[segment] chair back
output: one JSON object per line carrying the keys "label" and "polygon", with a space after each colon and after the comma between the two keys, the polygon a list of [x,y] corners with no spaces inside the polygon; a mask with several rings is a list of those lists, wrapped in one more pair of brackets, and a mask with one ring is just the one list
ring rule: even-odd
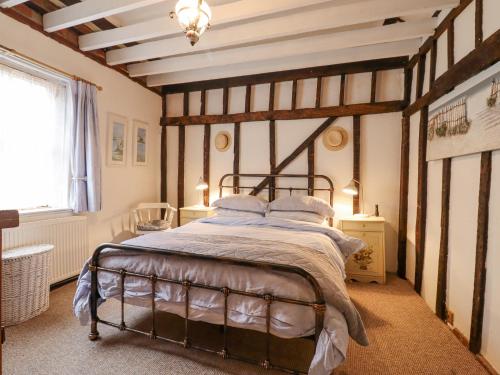
{"label": "chair back", "polygon": [[[134,219],[134,227],[137,231],[137,224],[141,222],[150,221],[156,219],[161,219],[167,222],[170,228],[172,221],[176,211],[177,213],[177,209],[171,206],[167,203],[140,203],[136,208],[132,210],[133,215]],[[164,211],[163,217],[160,216],[163,209]]]}

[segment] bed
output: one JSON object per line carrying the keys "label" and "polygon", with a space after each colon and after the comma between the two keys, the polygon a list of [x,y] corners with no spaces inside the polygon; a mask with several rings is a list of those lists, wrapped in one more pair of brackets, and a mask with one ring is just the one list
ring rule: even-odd
{"label": "bed", "polygon": [[[262,332],[266,336],[265,358],[256,362],[265,368],[272,368],[291,373],[301,373],[296,369],[276,365],[270,357],[270,336],[274,335],[285,339],[310,338],[315,341],[315,351],[308,373],[312,375],[329,375],[346,357],[349,336],[362,345],[368,345],[368,340],[359,314],[350,300],[344,282],[345,275],[344,264],[349,255],[363,248],[363,243],[330,226],[272,217],[222,217],[217,216],[199,220],[167,232],[158,232],[128,240],[121,244],[103,244],[96,249],[92,257],[82,270],[74,300],[74,311],[81,323],[91,325],[90,340],[96,340],[99,336],[97,325],[103,324],[127,331],[145,334],[154,339],[170,342],[189,348],[214,352],[222,358],[233,358],[253,363],[256,359],[235,357],[226,340],[228,326]],[[219,351],[193,345],[190,341],[190,320],[222,326],[224,341]],[[158,309],[184,318],[184,338],[181,342],[157,334],[155,317]],[[151,308],[151,330],[146,332],[127,326],[124,310],[125,303]],[[121,322],[111,322],[98,318],[98,306],[111,297],[121,301]],[[275,196],[276,179],[285,178],[297,180],[312,179],[306,175],[237,175],[237,177],[261,177],[270,179],[270,198]],[[291,194],[295,190],[304,190],[313,196],[315,189],[329,192],[330,206],[333,198],[333,184],[327,176],[318,175],[313,178],[325,180],[329,186],[323,189],[294,187],[286,188]],[[227,186],[224,181],[234,175],[225,175],[220,182],[220,195]]]}

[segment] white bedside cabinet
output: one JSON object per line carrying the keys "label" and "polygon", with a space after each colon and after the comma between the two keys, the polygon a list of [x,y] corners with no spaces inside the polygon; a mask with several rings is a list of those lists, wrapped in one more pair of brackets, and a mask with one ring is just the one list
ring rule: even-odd
{"label": "white bedside cabinet", "polygon": [[186,207],[180,208],[180,224],[181,226],[198,219],[213,216],[215,212],[213,207],[197,206],[190,206]]}
{"label": "white bedside cabinet", "polygon": [[348,235],[362,240],[368,245],[364,249],[350,257],[346,266],[347,280],[354,280],[364,282],[372,282],[385,283],[386,279],[385,262],[385,219],[382,217],[369,217],[361,218],[356,216],[340,220],[340,229]]}

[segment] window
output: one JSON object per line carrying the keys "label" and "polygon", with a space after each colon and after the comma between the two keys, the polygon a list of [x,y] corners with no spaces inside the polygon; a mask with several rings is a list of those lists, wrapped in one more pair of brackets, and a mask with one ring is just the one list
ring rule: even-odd
{"label": "window", "polygon": [[44,207],[51,208],[67,208],[70,177],[68,129],[66,125],[67,101],[67,86],[64,82],[32,74],[4,64],[0,61],[0,209],[32,209]]}

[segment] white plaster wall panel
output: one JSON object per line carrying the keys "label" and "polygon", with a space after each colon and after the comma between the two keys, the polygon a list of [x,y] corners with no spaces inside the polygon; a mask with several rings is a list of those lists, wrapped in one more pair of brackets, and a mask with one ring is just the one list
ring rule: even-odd
{"label": "white plaster wall panel", "polygon": [[228,113],[243,113],[245,110],[245,103],[246,87],[245,86],[241,87],[235,87],[229,88],[228,103]]}
{"label": "white plaster wall panel", "polygon": [[189,93],[189,115],[192,116],[200,115],[201,105],[201,91],[195,91],[197,92],[193,92]]}
{"label": "white plaster wall panel", "polygon": [[185,131],[186,133],[185,137],[186,142],[185,153],[185,174],[184,183],[185,197],[184,202],[185,206],[189,206],[203,203],[203,198],[199,191],[195,190],[195,188],[199,180],[203,175],[204,126],[187,126]]}
{"label": "white plaster wall panel", "polygon": [[[177,183],[178,169],[178,141],[179,127],[167,127],[167,202],[175,207],[178,207],[177,195],[178,187]],[[174,220],[174,225],[178,221]]]}
{"label": "white plaster wall panel", "polygon": [[328,176],[333,180],[334,186],[334,199],[335,223],[339,218],[352,215],[352,196],[346,194],[342,192],[343,187],[351,181],[353,172],[353,152],[352,129],[352,117],[343,117],[337,119],[332,126],[338,126],[343,128],[347,131],[349,139],[348,143],[342,150],[336,151],[331,151],[325,148],[322,137],[318,138],[315,145],[316,162],[315,167],[317,174],[324,174]]}
{"label": "white plaster wall panel", "polygon": [[276,83],[275,88],[275,110],[287,110],[291,109],[292,92],[292,88],[293,84],[292,81],[287,81],[281,82]]}
{"label": "white plaster wall panel", "polygon": [[455,63],[459,61],[475,48],[475,5],[473,1],[454,21],[454,31],[455,35],[454,46],[454,51]]}
{"label": "white plaster wall panel", "polygon": [[172,94],[167,96],[167,117],[175,117],[182,116],[183,114],[183,95],[184,94],[181,93],[177,94]]}
{"label": "white plaster wall panel", "polygon": [[[234,139],[234,124],[219,124],[211,126],[210,162],[210,203],[219,198],[219,193],[218,186],[220,178],[225,174],[233,172]],[[215,138],[220,131],[225,131],[229,133],[231,137],[231,144],[228,150],[223,152],[219,151],[215,148]],[[229,194],[233,192],[226,188],[222,193]],[[229,185],[233,182],[229,179],[226,181]]]}
{"label": "white plaster wall panel", "polygon": [[252,87],[251,106],[251,111],[267,111],[269,108],[269,104],[270,84],[262,84],[260,85],[256,85]]}
{"label": "white plaster wall panel", "polygon": [[423,277],[422,282],[422,296],[430,308],[435,312],[435,307],[437,286],[437,282],[441,229],[441,217],[442,173],[442,160],[434,161],[428,163],[427,205],[426,231],[425,246],[425,253]]}
{"label": "white plaster wall panel", "polygon": [[425,66],[424,84],[423,87],[423,95],[424,95],[429,91],[430,87],[430,65],[431,55],[429,51],[426,55]]}
{"label": "white plaster wall panel", "polygon": [[410,98],[411,98],[410,102],[413,103],[416,99],[416,86],[418,67],[418,63],[414,65],[412,76],[412,86]]}
{"label": "white plaster wall panel", "polygon": [[[269,124],[266,120],[261,122],[252,122],[242,123],[240,129],[240,173],[270,173],[270,168],[269,159],[270,155],[269,146]],[[243,178],[239,180],[241,186],[255,186],[263,179],[259,178]],[[243,190],[242,193],[248,194],[250,190]],[[267,191],[264,191],[262,196],[267,197]]]}
{"label": "white plaster wall panel", "polygon": [[415,233],[417,198],[418,182],[418,145],[419,129],[420,113],[418,112],[410,117],[410,137],[409,160],[409,175],[408,198],[407,235],[407,260],[406,275],[407,279],[414,283],[415,267]]}
{"label": "white plaster wall panel", "polygon": [[470,331],[470,326],[474,277],[477,219],[479,186],[480,154],[475,154],[453,158],[451,176],[449,244],[448,272],[449,276],[448,306],[455,314],[455,327],[468,338]]}
{"label": "white plaster wall panel", "polygon": [[500,13],[500,1],[496,0],[483,0],[483,38],[486,39],[499,29],[500,23],[500,17],[498,16]]}
{"label": "white plaster wall panel", "polygon": [[322,90],[321,107],[337,106],[339,104],[340,82],[340,76],[331,76],[327,77],[324,77],[322,81]]}
{"label": "white plaster wall panel", "polygon": [[297,108],[315,108],[316,99],[317,79],[307,79],[305,80],[299,80],[297,87]]}
{"label": "white plaster wall panel", "polygon": [[500,222],[500,151],[494,151],[492,154],[492,174],[489,217],[489,235],[488,239],[487,270],[483,330],[482,351],[493,367],[500,370],[500,335],[497,334],[500,332],[500,301],[498,288],[500,285],[500,272],[497,270],[500,263],[500,253],[499,249],[500,239],[500,231],[497,229]]}
{"label": "white plaster wall panel", "polygon": [[378,71],[377,76],[376,101],[386,101],[401,100],[404,95],[404,71],[401,69],[395,70]]}
{"label": "white plaster wall panel", "polygon": [[372,215],[375,211],[375,204],[379,205],[380,213],[386,220],[386,267],[389,272],[397,272],[397,237],[399,217],[399,182],[401,135],[401,113],[361,116],[361,152],[360,156],[361,174],[361,181],[363,185],[365,212]]}
{"label": "white plaster wall panel", "polygon": [[436,67],[436,79],[440,77],[444,73],[448,70],[447,49],[447,30],[438,38],[437,43]]}
{"label": "white plaster wall panel", "polygon": [[366,103],[370,102],[371,92],[371,72],[365,73],[352,74],[346,75],[345,98],[344,104]]}
{"label": "white plaster wall panel", "polygon": [[217,89],[213,90],[207,90],[206,93],[206,114],[209,115],[214,114],[218,114],[222,113],[223,103],[223,89]]}

